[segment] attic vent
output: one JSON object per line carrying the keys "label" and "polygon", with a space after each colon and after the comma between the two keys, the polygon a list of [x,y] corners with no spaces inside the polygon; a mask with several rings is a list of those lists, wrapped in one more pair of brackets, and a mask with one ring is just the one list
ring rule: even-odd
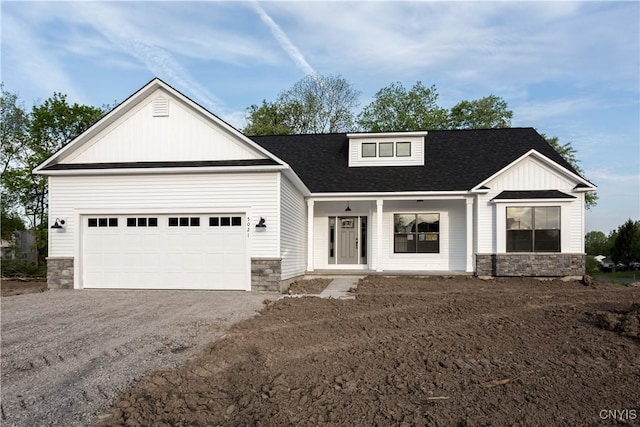
{"label": "attic vent", "polygon": [[169,116],[169,99],[160,97],[153,100],[153,117],[165,117]]}

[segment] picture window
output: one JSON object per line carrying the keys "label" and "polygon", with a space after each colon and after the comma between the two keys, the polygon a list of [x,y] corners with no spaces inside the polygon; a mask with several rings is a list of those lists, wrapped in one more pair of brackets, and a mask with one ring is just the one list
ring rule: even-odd
{"label": "picture window", "polygon": [[412,213],[410,214],[394,214],[394,253],[439,253],[439,244],[440,214],[436,213]]}
{"label": "picture window", "polygon": [[507,252],[561,252],[560,229],[560,207],[556,206],[554,207],[506,207],[506,217],[507,239],[506,246]]}

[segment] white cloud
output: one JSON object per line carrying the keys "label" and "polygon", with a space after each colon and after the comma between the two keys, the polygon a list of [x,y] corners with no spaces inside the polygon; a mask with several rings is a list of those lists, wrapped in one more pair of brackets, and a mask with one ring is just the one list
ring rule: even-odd
{"label": "white cloud", "polygon": [[290,40],[281,28],[266,12],[256,0],[252,4],[253,8],[260,17],[262,21],[266,24],[280,45],[287,53],[300,69],[307,75],[312,75],[317,73],[306,60],[304,56],[294,44]]}
{"label": "white cloud", "polygon": [[[73,79],[60,62],[51,52],[41,46],[40,42],[32,33],[27,30],[28,24],[12,14],[3,12],[2,21],[2,28],[3,62],[11,61],[13,70],[20,70],[20,75],[14,76],[18,80],[28,81],[27,85],[35,85],[40,88],[41,92],[46,93],[46,98],[56,92],[66,93],[73,102],[86,103],[86,98],[80,89],[74,84]],[[38,102],[44,99],[30,99],[26,102]],[[43,73],[47,75],[43,79]]]}

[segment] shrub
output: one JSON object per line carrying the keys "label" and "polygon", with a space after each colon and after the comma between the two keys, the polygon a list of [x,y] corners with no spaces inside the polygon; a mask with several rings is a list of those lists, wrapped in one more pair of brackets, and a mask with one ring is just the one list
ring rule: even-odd
{"label": "shrub", "polygon": [[22,260],[3,260],[0,267],[0,270],[3,277],[45,277],[47,273],[46,266],[42,265],[37,267],[35,263]]}

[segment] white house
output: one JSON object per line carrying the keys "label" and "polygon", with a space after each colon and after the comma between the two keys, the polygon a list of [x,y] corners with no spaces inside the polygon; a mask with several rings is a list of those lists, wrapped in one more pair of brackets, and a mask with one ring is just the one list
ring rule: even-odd
{"label": "white house", "polygon": [[412,272],[458,272],[482,275],[508,275],[560,276],[584,274],[584,194],[596,187],[578,174],[533,128],[375,133],[352,133],[248,137],[160,80],[154,79],[33,171],[49,177],[49,287],[78,288],[229,289],[281,289],[293,279],[313,271]]}

